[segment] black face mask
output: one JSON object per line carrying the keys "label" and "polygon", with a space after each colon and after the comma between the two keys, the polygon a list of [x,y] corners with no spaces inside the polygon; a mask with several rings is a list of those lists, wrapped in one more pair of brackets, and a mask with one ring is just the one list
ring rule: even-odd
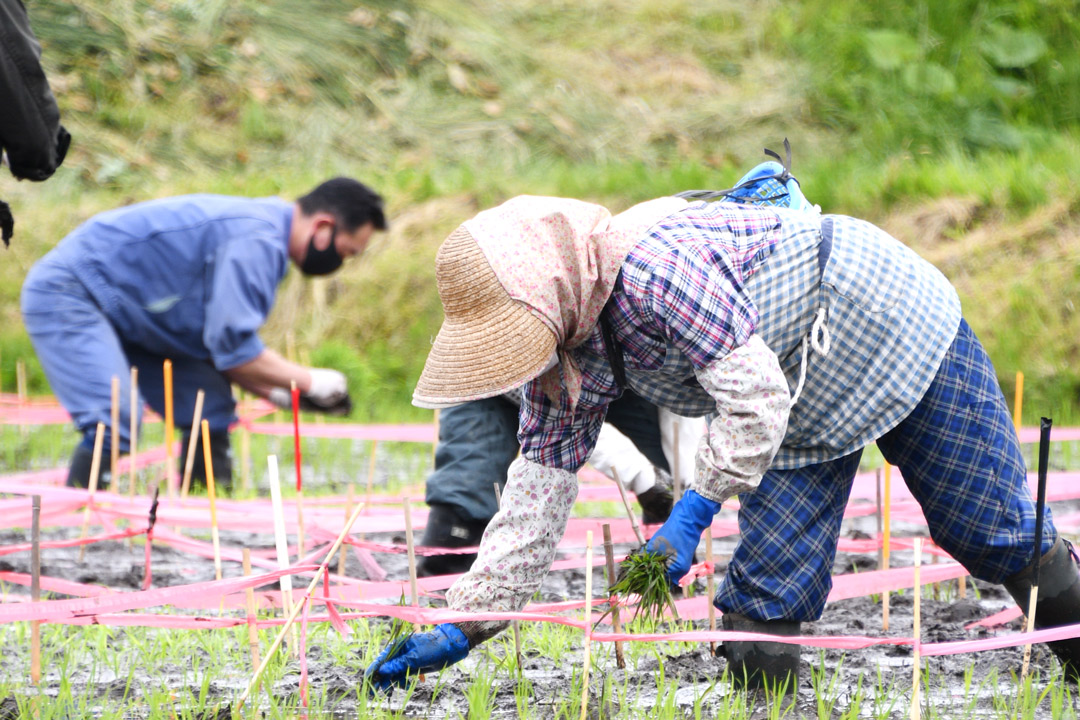
{"label": "black face mask", "polygon": [[325,250],[318,250],[315,245],[314,233],[310,239],[304,259],[300,267],[301,271],[307,275],[324,275],[334,272],[343,264],[343,258],[335,249],[336,226],[332,228],[329,245]]}

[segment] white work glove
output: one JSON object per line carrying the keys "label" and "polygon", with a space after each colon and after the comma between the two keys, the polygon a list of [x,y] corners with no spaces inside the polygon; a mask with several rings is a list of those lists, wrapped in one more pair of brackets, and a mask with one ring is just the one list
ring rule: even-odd
{"label": "white work glove", "polygon": [[312,401],[318,405],[325,407],[331,407],[343,401],[348,395],[347,379],[343,373],[332,369],[320,368],[310,368],[311,382],[309,390],[304,394]]}
{"label": "white work glove", "polygon": [[[309,368],[312,381],[308,392],[300,394],[300,407],[302,411],[320,412],[343,416],[350,414],[353,407],[348,392],[346,376],[336,370],[320,368]],[[288,410],[292,409],[291,391],[284,388],[274,388],[267,394],[267,399],[280,408]]]}

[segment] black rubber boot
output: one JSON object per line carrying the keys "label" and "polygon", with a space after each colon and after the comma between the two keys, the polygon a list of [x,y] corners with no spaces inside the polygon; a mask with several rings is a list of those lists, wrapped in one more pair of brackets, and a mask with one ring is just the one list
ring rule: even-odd
{"label": "black rubber boot", "polygon": [[[1035,618],[1036,630],[1080,623],[1080,575],[1071,545],[1059,538],[1053,546],[1040,560],[1038,597]],[[1065,677],[1073,683],[1080,685],[1080,637],[1047,644],[1062,663]],[[1006,579],[1003,585],[1023,611],[1027,614],[1032,584],[1033,565]]]}
{"label": "black rubber boot", "polygon": [[[764,688],[787,695],[797,693],[800,645],[761,641],[727,641],[722,644],[721,652],[726,657],[733,684],[741,688]],[[783,636],[796,636],[800,634],[801,623],[792,621],[756,621],[738,613],[725,613],[721,618],[723,630],[762,633]]]}
{"label": "black rubber boot", "polygon": [[652,487],[636,496],[642,509],[643,523],[647,525],[661,524],[667,520],[672,510],[674,501],[672,483],[670,475],[657,467],[656,471],[657,483]]}
{"label": "black rubber boot", "polygon": [[[432,504],[424,534],[420,544],[426,547],[457,548],[478,546],[488,522],[468,519],[459,514],[454,506],[439,504]],[[457,554],[422,556],[417,566],[417,574],[422,577],[451,574],[463,573],[469,570],[478,555],[474,554]]]}
{"label": "black rubber boot", "polygon": [[92,451],[80,444],[76,448],[69,463],[69,474],[66,481],[67,487],[88,488],[93,455]]}
{"label": "black rubber boot", "polygon": [[[228,491],[231,487],[232,479],[232,456],[229,432],[213,432],[209,433],[212,466],[214,475],[216,494]],[[191,487],[206,487],[206,471],[201,434],[197,439],[191,478]],[[182,452],[179,462],[179,473],[182,478],[185,467],[191,434],[191,430],[184,430]]]}

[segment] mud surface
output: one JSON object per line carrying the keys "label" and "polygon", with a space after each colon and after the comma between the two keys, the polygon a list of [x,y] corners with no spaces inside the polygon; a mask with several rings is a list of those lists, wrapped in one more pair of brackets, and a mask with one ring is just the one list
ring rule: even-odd
{"label": "mud surface", "polygon": [[[517,668],[510,632],[474,651],[462,664],[428,677],[409,697],[401,691],[373,703],[409,717],[468,717],[470,704],[483,696],[491,717],[518,717],[523,701],[530,717],[578,716],[583,646],[577,634],[567,634],[562,644],[540,641],[535,626],[523,631],[522,666]],[[734,691],[724,677],[726,660],[711,655],[708,647],[660,643],[627,647],[627,668],[617,669],[612,645],[594,644],[590,697],[591,717],[709,717],[726,716]],[[60,670],[47,670],[41,689],[46,698],[55,695],[62,679],[78,694],[106,701],[145,695],[155,688],[188,689],[197,697],[205,680],[208,697],[230,703],[243,691],[251,674],[247,650],[239,631],[205,631],[227,633],[228,669],[207,680],[192,669],[222,662],[194,640],[188,658],[178,657],[179,666],[147,672],[130,664],[158,630],[141,630],[141,640],[133,639],[126,628],[113,628],[104,652],[115,659],[88,663],[76,658]],[[862,717],[908,717],[913,654],[909,646],[881,646],[845,653],[802,648],[799,688],[787,717],[819,717],[822,697],[834,704],[836,717],[861,696]],[[1012,675],[1020,673],[1021,647],[980,653],[926,659],[930,687],[923,700],[948,718],[948,708],[963,708],[967,717],[997,717],[995,698],[1016,695]],[[311,717],[354,717],[366,715],[357,690],[362,666],[360,648],[345,648],[331,630],[310,632],[307,659],[311,694],[326,701]],[[964,625],[1013,605],[1002,588],[968,580],[967,596],[957,600],[955,582],[925,591],[921,609],[925,642],[955,641],[1020,630],[1019,621],[999,630],[965,630]],[[78,563],[77,549],[47,549],[42,552],[42,574],[127,591],[142,587],[143,550],[114,542],[88,546],[85,563]],[[890,633],[881,629],[881,605],[873,598],[860,598],[829,604],[820,620],[803,626],[804,635],[909,636],[913,625],[912,592],[890,595]],[[154,587],[165,587],[214,579],[212,561],[156,545],[153,551]],[[584,595],[584,572],[566,571],[549,574],[538,596],[544,601],[556,601]],[[300,677],[299,663],[293,659],[271,692],[283,701],[297,696]],[[877,556],[838,554],[836,573],[876,568]],[[1031,667],[1044,678],[1054,675],[1057,663],[1043,646],[1033,648]],[[408,578],[405,555],[378,555],[391,580]],[[267,536],[224,533],[222,544],[266,547]],[[769,699],[759,695],[750,700],[751,718],[777,717]],[[27,555],[21,553],[0,558],[0,570],[29,571]],[[735,539],[716,540],[717,572],[722,576]],[[8,667],[26,667],[21,650],[7,648]],[[77,527],[43,532],[43,540],[77,535]],[[848,537],[868,530],[866,518],[844,526]],[[2,532],[0,545],[26,541],[25,533]],[[348,573],[356,578],[365,576],[357,558],[349,556]],[[598,569],[593,576],[594,596],[602,596],[604,574]],[[894,566],[911,565],[910,553],[894,553]],[[27,595],[28,589],[8,584],[2,590],[9,595]],[[226,563],[226,577],[240,576],[239,565]],[[372,536],[382,542],[402,541],[400,536]],[[897,535],[914,534],[920,529],[898,527]],[[1078,503],[1062,504],[1062,512],[1076,511]],[[0,700],[0,720],[10,708]]]}

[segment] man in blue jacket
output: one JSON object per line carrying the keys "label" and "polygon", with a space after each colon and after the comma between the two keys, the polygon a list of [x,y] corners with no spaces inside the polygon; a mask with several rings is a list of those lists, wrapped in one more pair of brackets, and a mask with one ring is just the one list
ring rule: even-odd
{"label": "man in blue jacket", "polygon": [[[174,378],[174,415],[179,426],[192,416],[197,390],[205,390],[203,413],[212,434],[211,452],[216,479],[229,480],[228,428],[235,419],[231,382],[281,405],[288,405],[290,382],[295,381],[308,408],[336,411],[348,404],[347,380],[339,371],[298,366],[265,347],[258,334],[273,305],[278,286],[291,261],[306,275],[321,275],[335,271],[346,257],[362,253],[374,231],[387,228],[380,195],[355,180],[335,177],[292,203],[281,199],[193,195],[155,200],[101,213],[77,228],[32,268],[21,291],[24,322],[54,392],[84,436],[71,461],[68,485],[87,486],[96,424],[109,423],[112,377],[120,378],[122,399],[130,395],[130,366],[139,368],[139,391],[146,402],[159,414],[164,410],[163,360],[172,359]],[[119,452],[128,452],[130,418],[127,403],[120,402]],[[195,467],[202,468],[201,444]]]}

